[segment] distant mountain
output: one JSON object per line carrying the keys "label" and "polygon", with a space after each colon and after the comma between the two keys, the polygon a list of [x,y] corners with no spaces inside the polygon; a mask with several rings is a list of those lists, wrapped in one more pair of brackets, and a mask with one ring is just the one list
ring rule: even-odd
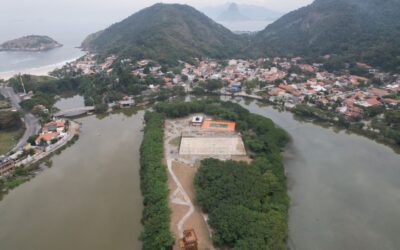
{"label": "distant mountain", "polygon": [[91,35],[81,44],[85,49],[98,52],[101,55],[114,54],[138,58],[147,58],[169,63],[176,63],[177,60],[190,60],[196,57],[202,57],[225,58],[235,55],[243,46],[245,42],[243,37],[235,34],[222,26],[216,23],[202,13],[187,5],[171,4],[157,4],[136,13],[124,20],[111,26],[103,31]]}
{"label": "distant mountain", "polygon": [[0,45],[0,51],[34,51],[32,52],[39,51],[44,51],[49,50],[60,47],[63,45],[59,43],[51,38],[47,36],[29,35],[31,36],[26,36],[16,39],[5,42],[4,43]]}
{"label": "distant mountain", "polygon": [[211,18],[219,21],[222,14],[228,10],[232,4],[236,5],[237,8],[240,14],[249,20],[261,20],[274,21],[283,15],[282,13],[266,8],[262,6],[245,4],[228,3],[224,3],[226,4],[215,6],[205,7],[202,11]]}
{"label": "distant mountain", "polygon": [[220,21],[235,21],[233,22],[241,21],[245,21],[250,19],[242,14],[239,10],[238,5],[235,3],[231,3],[226,10],[221,13],[218,17],[217,20]]}
{"label": "distant mountain", "polygon": [[388,69],[395,69],[400,70],[400,48],[399,44],[400,34],[400,0],[316,0],[314,3],[285,15],[281,18],[256,35],[253,46],[260,48],[259,55],[297,55],[318,56],[328,54],[336,54],[345,59],[352,60],[359,60]]}

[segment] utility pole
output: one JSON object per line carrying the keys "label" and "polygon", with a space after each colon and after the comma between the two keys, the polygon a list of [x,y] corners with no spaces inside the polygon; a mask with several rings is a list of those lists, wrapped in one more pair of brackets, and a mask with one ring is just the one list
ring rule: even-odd
{"label": "utility pole", "polygon": [[25,95],[27,94],[25,88],[22,78],[21,74],[19,74],[20,81]]}

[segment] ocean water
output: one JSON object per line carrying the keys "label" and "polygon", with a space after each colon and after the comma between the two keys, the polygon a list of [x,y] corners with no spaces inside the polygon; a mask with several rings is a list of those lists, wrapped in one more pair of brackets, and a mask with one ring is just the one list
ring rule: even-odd
{"label": "ocean water", "polygon": [[79,58],[85,53],[79,47],[82,41],[90,34],[107,27],[117,20],[116,17],[103,17],[99,14],[85,17],[84,15],[74,16],[75,15],[54,16],[50,15],[41,17],[36,14],[34,15],[10,16],[12,15],[0,15],[0,43],[13,39],[28,35],[47,35],[64,45],[63,47],[43,52],[0,52],[0,73],[9,72],[23,72],[38,68],[46,67]]}
{"label": "ocean water", "polygon": [[221,21],[217,22],[221,24],[224,26],[234,32],[241,31],[253,32],[260,31],[264,29],[270,24],[271,24],[271,21],[265,20],[246,20],[248,21],[231,22]]}

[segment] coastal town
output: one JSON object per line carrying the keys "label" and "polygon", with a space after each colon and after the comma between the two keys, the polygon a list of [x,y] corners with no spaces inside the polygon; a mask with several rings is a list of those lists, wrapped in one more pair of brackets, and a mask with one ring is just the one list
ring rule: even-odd
{"label": "coastal town", "polygon": [[[354,65],[345,65],[347,69],[329,72],[322,63],[306,64],[300,56],[295,58],[261,58],[257,60],[230,60],[226,61],[206,60],[202,61],[198,60],[196,65],[183,62],[173,71],[165,71],[162,66],[149,60],[143,60],[135,62],[129,59],[120,60],[120,63],[131,69],[131,75],[143,79],[149,76],[159,79],[158,84],[149,84],[146,93],[151,93],[163,88],[171,88],[175,86],[181,86],[187,91],[193,91],[206,81],[220,81],[224,84],[219,88],[212,89],[215,94],[218,90],[222,94],[241,96],[267,100],[273,103],[283,103],[286,108],[293,108],[300,103],[337,113],[336,120],[340,116],[352,120],[361,120],[366,117],[368,109],[380,107],[384,110],[397,109],[400,104],[400,75],[383,72],[364,63],[359,62]],[[91,75],[102,72],[111,74],[117,57],[113,55],[105,59],[103,63],[97,63],[95,54],[89,54],[81,59],[69,65],[69,70],[82,75]]]}

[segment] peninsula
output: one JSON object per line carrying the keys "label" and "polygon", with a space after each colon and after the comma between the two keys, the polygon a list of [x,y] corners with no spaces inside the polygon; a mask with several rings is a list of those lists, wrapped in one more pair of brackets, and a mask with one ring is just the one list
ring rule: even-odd
{"label": "peninsula", "polygon": [[29,51],[33,52],[46,51],[61,47],[63,46],[63,45],[51,38],[47,36],[29,35],[30,36],[26,36],[19,38],[13,40],[7,41],[0,45],[0,51]]}

